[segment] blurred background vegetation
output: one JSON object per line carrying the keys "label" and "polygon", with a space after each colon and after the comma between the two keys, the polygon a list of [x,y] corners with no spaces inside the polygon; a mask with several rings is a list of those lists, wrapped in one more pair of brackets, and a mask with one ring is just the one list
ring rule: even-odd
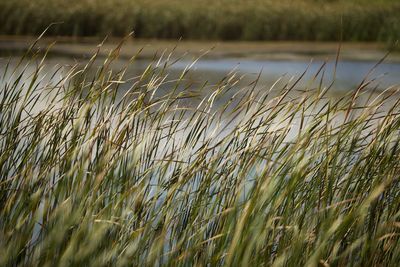
{"label": "blurred background vegetation", "polygon": [[195,1],[173,0],[68,0],[9,0],[0,2],[0,35],[37,35],[52,22],[63,22],[51,28],[48,34],[67,36],[122,36],[134,30],[137,38],[185,39],[206,40],[289,40],[334,41],[341,39],[345,41],[377,41],[392,42],[400,38],[400,2],[395,0],[282,0],[278,1],[266,0],[207,0]]}

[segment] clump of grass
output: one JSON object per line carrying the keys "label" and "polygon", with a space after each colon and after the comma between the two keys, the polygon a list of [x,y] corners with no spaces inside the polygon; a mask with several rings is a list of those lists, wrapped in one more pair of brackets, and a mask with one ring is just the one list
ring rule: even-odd
{"label": "clump of grass", "polygon": [[48,34],[72,36],[101,36],[108,35],[123,36],[134,30],[137,38],[171,38],[175,40],[181,37],[188,39],[257,40],[303,40],[336,41],[341,38],[346,41],[375,41],[394,42],[399,39],[400,25],[400,5],[398,1],[388,0],[377,1],[367,0],[345,0],[329,1],[307,0],[283,0],[279,1],[265,0],[210,0],[194,1],[172,0],[168,1],[158,0],[149,1],[145,0],[9,0],[0,2],[0,33],[4,35],[37,35],[46,27],[55,21],[63,23],[50,30]]}
{"label": "clump of grass", "polygon": [[174,62],[167,56],[151,63],[141,76],[131,77],[125,68],[115,69],[112,64],[118,57],[119,46],[99,66],[95,65],[97,54],[83,67],[60,68],[44,77],[44,61],[34,52],[25,57],[13,69],[6,64],[1,81],[0,114],[0,266],[30,265],[35,266],[135,266],[172,265],[176,266],[207,265],[217,266],[300,265],[374,265],[395,266],[399,259],[400,161],[399,132],[400,126],[398,86],[379,93],[367,93],[368,80],[364,81],[348,95],[337,99],[325,97],[330,87],[322,84],[323,68],[316,74],[309,88],[297,88],[297,81],[288,83],[278,90],[270,88],[259,89],[257,81],[239,89],[234,87],[241,78],[235,73],[229,74],[214,86],[189,86],[185,81],[190,65],[178,79],[169,80],[168,67]]}

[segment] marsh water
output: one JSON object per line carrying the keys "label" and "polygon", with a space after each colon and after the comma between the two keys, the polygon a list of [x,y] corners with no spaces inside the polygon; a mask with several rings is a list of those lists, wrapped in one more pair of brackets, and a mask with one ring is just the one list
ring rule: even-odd
{"label": "marsh water", "polygon": [[[207,59],[201,60],[194,66],[193,70],[198,73],[199,79],[204,80],[208,77],[222,77],[231,70],[235,69],[240,73],[247,74],[249,78],[260,76],[260,82],[266,84],[271,84],[281,77],[285,78],[298,77],[306,71],[303,81],[309,81],[317,72],[324,63],[323,61],[311,61],[300,61],[278,60],[255,60],[226,58],[217,60]],[[334,89],[340,91],[346,91],[354,89],[369,73],[369,79],[377,79],[375,84],[380,90],[400,83],[400,63],[383,63],[379,65],[374,69],[376,62],[362,61],[343,61],[338,63],[336,72]],[[330,82],[333,78],[335,66],[335,62],[328,62],[325,68],[325,80]],[[187,62],[178,62],[173,68],[179,72],[189,63]]]}
{"label": "marsh water", "polygon": [[[325,62],[320,60],[313,60],[311,56],[308,60],[263,60],[240,58],[220,58],[216,59],[206,58],[198,60],[190,69],[186,79],[194,83],[202,83],[206,81],[210,84],[216,83],[230,73],[234,72],[238,75],[243,75],[242,80],[246,82],[257,79],[259,86],[267,87],[273,84],[279,79],[286,81],[297,78],[305,72],[302,82],[305,83],[309,82],[319,70],[323,66],[324,75],[323,79],[325,84],[329,83],[334,80],[333,90],[339,93],[344,93],[354,89],[366,78],[373,81],[369,88],[376,88],[380,90],[386,89],[390,86],[395,86],[400,84],[400,62],[384,62],[376,66],[377,62],[371,61],[346,60],[338,62],[337,67],[334,61]],[[52,71],[61,66],[71,66],[79,62],[85,64],[85,60],[78,60],[63,56],[58,57],[52,56],[45,60],[45,72],[51,73]],[[141,74],[153,61],[146,59],[137,59],[128,67],[127,77],[132,77]],[[183,70],[192,64],[192,60],[182,59],[169,66],[167,71],[171,79],[178,77],[182,74]],[[4,57],[0,59],[0,70],[2,73],[9,58]],[[117,69],[126,65],[128,60],[121,59],[113,66]],[[10,69],[13,69],[13,65],[17,64],[19,57],[15,55],[11,61]],[[30,68],[35,68],[34,63]],[[98,64],[102,64],[100,59]],[[318,77],[321,79],[322,75]]]}

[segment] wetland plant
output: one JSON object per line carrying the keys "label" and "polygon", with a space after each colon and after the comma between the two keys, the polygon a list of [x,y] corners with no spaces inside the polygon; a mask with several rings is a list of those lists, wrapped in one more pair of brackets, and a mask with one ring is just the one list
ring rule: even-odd
{"label": "wetland plant", "polygon": [[61,66],[52,72],[45,71],[45,56],[29,51],[17,64],[2,62],[0,101],[0,266],[256,266],[263,265],[286,266],[321,266],[361,265],[395,266],[400,261],[400,146],[399,86],[376,92],[369,89],[372,80],[365,79],[346,96],[328,97],[330,86],[323,83],[324,66],[304,88],[297,83],[301,78],[266,89],[255,81],[245,86],[240,85],[241,76],[233,71],[216,84],[188,84],[185,78],[191,65],[177,79],[169,77],[169,66],[175,62],[167,55],[151,63],[141,75],[130,78],[128,68],[135,60],[134,56],[124,68],[115,68],[113,64],[118,58],[118,47],[105,58],[98,58],[97,53],[85,65]]}

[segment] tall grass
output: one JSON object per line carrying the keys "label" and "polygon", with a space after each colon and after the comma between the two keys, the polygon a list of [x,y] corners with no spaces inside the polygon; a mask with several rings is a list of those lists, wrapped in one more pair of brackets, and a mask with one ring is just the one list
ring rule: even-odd
{"label": "tall grass", "polygon": [[64,22],[48,32],[54,35],[81,36],[101,36],[108,35],[123,36],[135,30],[135,36],[141,38],[171,38],[175,40],[181,37],[189,39],[258,40],[300,40],[337,41],[341,38],[348,41],[380,41],[391,42],[399,40],[400,24],[400,5],[398,1],[386,0],[379,1],[365,0],[336,0],[331,1],[315,0],[283,0],[279,1],[265,0],[210,0],[194,1],[172,0],[168,1],[158,0],[153,1],[141,0],[9,0],[0,2],[0,34],[13,35],[37,35],[46,27],[55,21]]}
{"label": "tall grass", "polygon": [[118,47],[98,66],[94,63],[100,60],[96,55],[84,66],[58,68],[52,73],[44,72],[46,61],[31,51],[15,67],[5,64],[1,80],[0,115],[0,266],[193,266],[324,265],[395,266],[400,259],[399,226],[400,205],[399,88],[394,87],[376,94],[367,90],[371,80],[366,79],[348,95],[337,99],[326,97],[330,87],[323,82],[324,66],[306,88],[298,88],[298,80],[294,80],[279,88],[260,88],[256,81],[244,87],[235,87],[242,77],[232,72],[215,85],[188,85],[185,79],[190,65],[178,79],[168,79],[168,68],[174,61],[168,55],[151,63],[141,76],[131,77],[125,68],[115,69],[112,64],[118,59]]}

